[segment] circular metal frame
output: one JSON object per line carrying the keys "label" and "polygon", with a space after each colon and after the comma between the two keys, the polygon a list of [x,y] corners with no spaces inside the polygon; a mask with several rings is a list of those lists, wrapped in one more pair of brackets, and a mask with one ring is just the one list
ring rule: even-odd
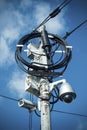
{"label": "circular metal frame", "polygon": [[[67,66],[71,58],[72,52],[70,48],[67,48],[67,44],[64,39],[63,39],[56,35],[52,34],[48,34],[48,38],[51,40],[53,40],[57,43],[55,44],[60,44],[58,45],[62,46],[64,52],[65,52],[62,61],[61,59],[58,63],[54,64],[49,64],[47,65],[43,64],[43,66],[37,65],[39,64],[38,62],[36,66],[36,63],[35,65],[30,63],[23,58],[22,55],[21,56],[23,46],[27,43],[29,43],[29,40],[36,38],[40,38],[41,37],[41,33],[39,32],[34,32],[30,34],[28,34],[26,35],[19,40],[15,54],[15,57],[16,61],[18,64],[22,69],[24,71],[29,74],[36,76],[47,77],[54,77],[62,75],[66,69]],[[47,66],[49,67],[44,67]]]}

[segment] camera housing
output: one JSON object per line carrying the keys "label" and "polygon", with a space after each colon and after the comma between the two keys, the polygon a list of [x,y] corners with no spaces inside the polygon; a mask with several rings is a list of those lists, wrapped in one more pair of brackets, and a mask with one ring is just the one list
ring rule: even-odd
{"label": "camera housing", "polygon": [[22,98],[23,99],[19,99],[18,104],[19,107],[23,107],[29,109],[27,110],[32,111],[36,110],[37,107],[35,103],[34,105],[32,102]]}
{"label": "camera housing", "polygon": [[62,84],[59,90],[59,96],[60,100],[66,103],[71,103],[76,97],[76,93],[75,92],[70,85],[70,84],[65,82],[65,83]]}

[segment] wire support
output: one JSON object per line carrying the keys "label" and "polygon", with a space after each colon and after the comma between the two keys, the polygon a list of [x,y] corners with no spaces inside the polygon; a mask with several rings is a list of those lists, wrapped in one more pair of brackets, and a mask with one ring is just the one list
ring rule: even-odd
{"label": "wire support", "polygon": [[[63,49],[64,53],[65,51],[64,56],[62,52],[63,57],[62,55],[61,57],[58,61],[58,62],[47,64],[43,64],[34,62],[30,63],[24,59],[23,55],[22,54],[23,50],[23,46],[27,45],[25,44],[30,42],[28,41],[35,38],[39,38],[41,37],[41,33],[35,32],[36,33],[31,34],[33,33],[25,35],[23,38],[21,38],[18,44],[15,54],[15,59],[20,68],[25,72],[32,75],[40,77],[54,77],[62,75],[66,69],[69,62],[71,60],[72,52],[70,48],[67,48],[67,44],[66,43],[63,39],[56,35],[52,34],[48,34],[48,38],[53,41],[56,41],[56,44],[59,44],[64,50]],[[53,52],[53,51],[49,53],[52,53],[52,57],[54,55]],[[58,71],[58,69],[63,69],[60,71]],[[56,50],[55,48],[54,52]],[[19,46],[20,45],[22,46]],[[49,67],[46,67],[47,66]]]}

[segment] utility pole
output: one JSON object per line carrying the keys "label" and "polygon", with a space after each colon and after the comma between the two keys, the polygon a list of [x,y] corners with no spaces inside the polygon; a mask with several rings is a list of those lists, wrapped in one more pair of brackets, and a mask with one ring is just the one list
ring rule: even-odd
{"label": "utility pole", "polygon": [[[23,107],[29,110],[30,112],[35,111],[38,109],[40,111],[41,119],[41,130],[51,130],[50,113],[50,104],[54,104],[53,105],[59,101],[59,99],[64,102],[66,103],[70,103],[76,98],[76,94],[72,88],[69,83],[67,83],[65,79],[54,81],[54,78],[61,76],[65,71],[72,57],[72,46],[69,46],[66,42],[67,37],[69,36],[80,27],[84,24],[87,23],[87,19],[75,28],[69,32],[66,33],[64,37],[61,38],[60,36],[53,34],[51,34],[46,31],[45,24],[47,22],[52,18],[53,18],[61,12],[61,10],[71,2],[71,0],[66,0],[63,2],[47,16],[40,25],[29,34],[26,35],[20,39],[17,45],[16,51],[15,54],[15,59],[17,63],[22,70],[27,73],[27,75],[25,81],[25,90],[34,95],[38,98],[38,103],[33,103],[33,101],[31,101],[24,99],[19,99],[18,103],[19,107]],[[25,55],[25,53],[27,53],[26,57]],[[49,100],[52,99],[52,101]],[[23,54],[24,52],[24,56]],[[54,93],[53,92],[54,89]]]}
{"label": "utility pole", "polygon": [[[48,130],[52,129],[50,127],[50,105],[49,98],[50,100],[49,89],[49,83],[47,78],[43,77],[42,79],[41,77],[39,84],[40,84],[39,88],[40,94],[39,99],[40,97],[40,104],[41,118],[41,130]],[[42,37],[40,39],[41,54],[44,54],[39,61],[41,64],[45,64],[47,69],[48,67],[48,63],[52,61],[51,60],[49,53],[50,55],[50,45],[47,32],[45,29],[45,26],[41,26],[39,29],[39,33],[40,32]],[[43,71],[42,72],[43,74]]]}
{"label": "utility pole", "polygon": [[[58,7],[51,13],[49,15],[36,29],[29,34],[20,39],[17,45],[17,48],[15,54],[15,58],[17,63],[22,70],[27,73],[27,75],[25,81],[25,90],[34,95],[38,98],[38,103],[34,103],[25,99],[21,99],[18,101],[18,105],[21,107],[27,108],[30,112],[35,111],[38,109],[40,111],[41,119],[41,130],[51,130],[50,111],[50,104],[54,104],[53,105],[59,101],[59,99],[64,102],[66,103],[70,103],[76,98],[76,94],[72,88],[69,83],[67,83],[65,79],[63,79],[55,81],[53,79],[62,75],[65,71],[71,59],[72,55],[72,47],[68,45],[67,44],[65,40],[69,35],[74,32],[77,28],[76,28],[62,38],[60,36],[52,34],[50,34],[47,32],[45,27],[44,24],[52,18],[53,18],[58,14],[59,14],[62,9],[68,4],[69,4],[71,0],[67,0],[62,3],[61,3],[59,7]],[[87,22],[87,19],[86,21],[81,24],[81,25]],[[26,54],[27,58],[25,57],[25,53],[28,53]],[[52,101],[49,100],[52,99]],[[23,54],[24,52],[24,56]],[[54,89],[54,93],[53,92]]]}
{"label": "utility pole", "polygon": [[40,84],[41,85],[40,88],[40,102],[41,116],[41,130],[51,130],[50,123],[51,125],[50,120],[50,108],[49,95],[49,86],[46,80],[43,79]]}
{"label": "utility pole", "polygon": [[[50,71],[47,72],[48,68],[49,68],[49,64],[51,64],[52,58],[50,54],[52,53],[51,50],[51,46],[55,46],[53,45],[51,45],[49,40],[49,34],[47,32],[45,28],[45,26],[41,26],[38,30],[38,33],[40,33],[39,42],[38,46],[35,45],[35,43],[29,43],[27,46],[27,57],[30,58],[34,66],[36,66],[36,68],[39,68],[43,70],[35,70],[35,73],[33,74],[27,74],[25,82],[25,91],[29,91],[28,92],[33,94],[34,95],[38,98],[38,102],[39,103],[35,104],[32,102],[22,99],[20,99],[18,103],[20,107],[23,107],[29,109],[31,112],[36,110],[37,109],[40,111],[41,115],[41,130],[51,130],[50,107],[50,101],[51,95],[54,89],[57,88],[57,90],[58,95],[57,96],[56,98],[67,103],[73,102],[72,101],[74,98],[75,100],[76,95],[74,91],[68,83],[67,84],[65,79],[64,79],[56,81],[51,83],[49,78],[49,74],[48,74]],[[66,45],[66,47],[64,51],[63,51],[66,55],[65,50],[67,50],[66,52],[72,49],[71,48],[71,47]],[[53,70],[51,78],[52,76],[53,78],[55,73]],[[61,84],[62,84],[61,88],[58,88],[56,87]],[[54,71],[55,65],[53,68],[53,63],[51,67]],[[59,53],[62,52],[59,50],[55,50]],[[21,47],[21,45],[19,45],[18,48],[19,50]],[[61,39],[57,39],[57,40],[59,43]],[[35,69],[30,69],[30,71],[33,71]],[[37,72],[39,76],[33,75],[36,74],[37,74]],[[55,38],[52,36],[50,36],[51,38]],[[53,104],[55,103],[53,98]],[[64,46],[65,48],[65,45]],[[62,66],[61,67],[62,69]],[[28,70],[29,72],[29,69]]]}

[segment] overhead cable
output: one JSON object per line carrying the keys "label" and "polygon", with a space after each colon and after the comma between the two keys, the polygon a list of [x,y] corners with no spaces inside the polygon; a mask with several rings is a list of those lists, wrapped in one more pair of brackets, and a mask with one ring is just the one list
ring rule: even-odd
{"label": "overhead cable", "polygon": [[53,18],[60,13],[63,8],[69,4],[72,0],[65,0],[65,1],[61,3],[58,7],[51,12],[45,19],[38,27],[35,27],[37,28],[33,30],[33,32],[38,31],[36,30],[47,22],[52,18]]}
{"label": "overhead cable", "polygon": [[14,101],[19,101],[16,99],[11,97],[5,96],[0,94],[0,98],[1,97]]}
{"label": "overhead cable", "polygon": [[86,117],[87,119],[87,115],[85,115],[77,113],[66,112],[58,110],[53,110],[51,111],[56,112],[64,114],[68,114],[76,116]]}
{"label": "overhead cable", "polygon": [[65,37],[64,35],[63,39],[67,39],[68,37],[69,36],[79,28],[84,24],[87,22],[87,19],[85,20],[80,24],[71,31],[70,32],[66,32]]}
{"label": "overhead cable", "polygon": [[[74,113],[62,111],[53,109],[53,110],[51,111],[60,113],[64,114],[68,114],[76,116],[86,117],[87,119],[87,115],[80,114],[78,113]],[[19,101],[16,99],[11,97],[5,96],[0,94],[0,97],[8,99],[14,101]],[[36,111],[35,110],[35,112],[36,112]]]}

